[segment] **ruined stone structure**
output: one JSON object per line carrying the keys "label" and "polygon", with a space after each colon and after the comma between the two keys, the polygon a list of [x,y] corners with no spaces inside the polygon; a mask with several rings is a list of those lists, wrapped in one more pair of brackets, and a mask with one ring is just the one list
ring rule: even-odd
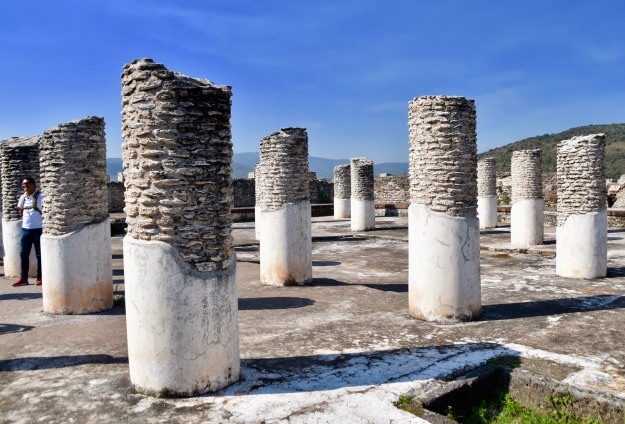
{"label": "ruined stone structure", "polygon": [[556,243],[556,272],[558,276],[577,278],[596,278],[605,277],[607,272],[607,212],[605,186],[605,137],[602,133],[593,135],[576,137],[558,143],[557,166],[558,190]]}
{"label": "ruined stone structure", "polygon": [[263,284],[280,286],[293,285],[304,285],[312,280],[312,257],[311,210],[309,198],[308,141],[306,130],[301,128],[284,128],[260,140],[260,152],[261,172],[263,176],[257,183],[259,187],[259,202],[261,210],[260,221],[260,280]]}
{"label": "ruined stone structure", "polygon": [[463,97],[426,96],[413,99],[409,104],[410,167],[409,246],[409,312],[412,316],[429,321],[464,321],[477,318],[481,312],[479,221],[477,217],[477,175],[476,114],[474,102]]}
{"label": "ruined stone structure", "polygon": [[485,158],[478,162],[477,173],[478,197],[477,201],[478,207],[478,216],[481,229],[493,228],[497,226],[497,198],[496,175],[496,163],[495,158]]}
{"label": "ruined stone structure", "polygon": [[374,180],[375,203],[409,203],[409,181],[408,174],[401,174],[399,175],[394,175],[378,176]]}
{"label": "ruined stone structure", "polygon": [[[19,277],[21,269],[20,252],[20,241],[22,222],[17,206],[19,198],[24,192],[21,184],[24,177],[29,176],[35,179],[39,188],[39,136],[32,137],[14,137],[2,142],[0,153],[2,189],[2,234],[4,253],[4,273],[6,277]],[[36,276],[37,270],[37,258],[33,247],[30,254],[29,269],[29,276]]]}
{"label": "ruined stone structure", "polygon": [[128,229],[124,242],[124,267],[127,305],[128,349],[131,382],[138,391],[154,395],[187,396],[218,390],[237,380],[240,373],[236,280],[236,264],[231,227],[232,188],[231,175],[232,146],[230,121],[232,92],[229,86],[218,86],[207,80],[191,78],[171,71],[149,59],[139,59],[125,66],[122,74],[123,120],[123,158],[126,177],[126,209]]}
{"label": "ruined stone structure", "polygon": [[350,218],[351,214],[351,170],[349,164],[341,164],[334,167],[334,218],[339,219]]}
{"label": "ruined stone structure", "polygon": [[108,217],[108,205],[106,163],[106,144],[103,118],[90,116],[81,120],[63,124],[45,131],[39,142],[41,186],[46,196],[43,211],[45,217],[41,241],[42,257],[42,273],[45,278],[43,289],[43,306],[45,313],[78,314],[102,311],[111,308],[113,304],[111,241],[111,229]]}
{"label": "ruined stone structure", "polygon": [[513,152],[511,160],[511,189],[512,193],[511,228],[511,243],[518,246],[525,246],[542,244],[544,237],[544,210],[542,176],[542,156],[541,149],[517,151]]}
{"label": "ruined stone structure", "polygon": [[350,204],[351,216],[351,231],[365,231],[375,229],[375,201],[373,160],[366,158],[350,158],[351,190],[351,200]]}
{"label": "ruined stone structure", "polygon": [[261,188],[263,183],[262,182],[263,175],[262,170],[261,163],[256,163],[254,170],[254,180],[255,210],[254,214],[255,224],[255,236],[256,240],[260,240],[261,215],[262,215],[261,201],[260,200],[262,195]]}
{"label": "ruined stone structure", "polygon": [[108,213],[114,213],[123,212],[125,204],[124,197],[124,183],[116,181],[110,181],[107,183],[108,193]]}

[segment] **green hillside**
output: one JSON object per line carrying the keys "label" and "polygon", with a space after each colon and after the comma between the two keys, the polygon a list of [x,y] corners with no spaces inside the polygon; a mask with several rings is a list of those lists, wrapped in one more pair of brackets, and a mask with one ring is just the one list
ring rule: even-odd
{"label": "green hillside", "polygon": [[625,174],[625,124],[609,124],[607,125],[592,125],[577,127],[555,134],[548,134],[527,138],[504,146],[489,150],[479,154],[477,158],[490,157],[496,158],[498,172],[510,172],[510,163],[512,152],[517,150],[542,149],[544,172],[556,172],[556,148],[558,142],[577,136],[604,133],[606,137],[606,177],[616,179],[621,175]]}

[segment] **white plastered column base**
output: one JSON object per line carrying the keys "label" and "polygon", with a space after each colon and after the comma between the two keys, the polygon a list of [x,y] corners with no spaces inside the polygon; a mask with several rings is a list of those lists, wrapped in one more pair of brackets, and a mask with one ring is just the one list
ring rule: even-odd
{"label": "white plastered column base", "polygon": [[351,199],[339,198],[334,197],[334,219],[346,219],[351,217]]}
{"label": "white plastered column base", "polygon": [[[2,219],[2,236],[4,251],[4,271],[5,277],[20,277],[21,271],[20,242],[22,227],[22,219],[9,221]],[[37,261],[34,247],[33,245],[29,258],[29,277],[36,277],[37,273]]]}
{"label": "white plastered column base", "polygon": [[232,254],[230,266],[222,271],[207,273],[199,272],[183,261],[176,248],[164,242],[135,240],[127,235],[124,239],[124,261],[128,354],[131,383],[138,392],[154,396],[191,396],[219,390],[238,380],[240,375],[238,319],[238,302],[236,284],[236,256]]}
{"label": "white plastered column base", "polygon": [[511,244],[518,246],[523,246],[538,245],[544,243],[544,203],[543,199],[523,199],[515,202],[511,208]]}
{"label": "white plastered column base", "polygon": [[479,196],[477,199],[477,212],[481,229],[496,228],[498,219],[497,214],[497,195],[492,196]]}
{"label": "white plastered column base", "polygon": [[601,278],[606,276],[607,272],[607,208],[603,208],[601,211],[582,215],[570,215],[562,226],[558,226],[556,230],[556,272],[558,276],[584,279]]}
{"label": "white plastered column base", "polygon": [[262,220],[261,213],[262,215],[262,210],[261,206],[255,206],[254,219],[255,217],[255,238],[256,240],[260,240],[260,224]]}
{"label": "white plastered column base", "polygon": [[411,204],[409,208],[409,312],[411,316],[428,321],[445,322],[456,322],[477,319],[481,313],[480,248],[479,220],[475,217],[455,217],[431,211],[427,205]]}
{"label": "white plastered column base", "polygon": [[350,203],[351,213],[351,231],[367,231],[375,228],[375,200],[363,200],[352,198]]}
{"label": "white plastered column base", "polygon": [[42,287],[44,312],[56,314],[83,314],[109,310],[113,305],[112,262],[110,222],[108,218],[102,222],[88,225],[76,231],[60,236],[45,234],[41,236],[43,286]]}
{"label": "white plastered column base", "polygon": [[312,248],[311,225],[311,208],[309,200],[296,203],[287,203],[280,210],[262,212],[260,247],[260,280],[262,284],[278,286],[303,285],[312,281]]}

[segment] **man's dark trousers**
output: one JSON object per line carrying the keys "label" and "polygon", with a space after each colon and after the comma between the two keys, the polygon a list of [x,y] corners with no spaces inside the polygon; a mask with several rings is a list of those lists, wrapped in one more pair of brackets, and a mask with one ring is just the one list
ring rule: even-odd
{"label": "man's dark trousers", "polygon": [[21,271],[21,278],[28,280],[29,262],[29,258],[32,246],[34,245],[37,262],[37,279],[41,278],[41,255],[40,238],[42,234],[42,228],[34,229],[28,229],[22,228],[20,243]]}

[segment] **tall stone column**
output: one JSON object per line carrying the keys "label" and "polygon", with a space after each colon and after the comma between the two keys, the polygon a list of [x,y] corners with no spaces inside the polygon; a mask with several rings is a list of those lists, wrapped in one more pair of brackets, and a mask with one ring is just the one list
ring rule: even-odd
{"label": "tall stone column", "polygon": [[422,96],[409,103],[410,163],[409,250],[409,312],[413,317],[430,321],[447,322],[467,321],[478,318],[481,312],[479,221],[477,217],[477,175],[476,114],[474,102],[463,97]]}
{"label": "tall stone column", "polygon": [[351,170],[349,164],[341,164],[334,167],[334,218],[338,219],[351,218]]}
{"label": "tall stone column", "polygon": [[[21,184],[24,177],[29,176],[34,178],[39,188],[39,136],[33,137],[14,137],[2,142],[0,153],[2,188],[2,236],[4,251],[4,272],[6,277],[19,277],[21,272],[20,247],[20,240],[22,228],[22,221],[17,208],[18,199],[24,192]],[[37,276],[37,259],[33,248],[30,255],[29,264],[29,276]]]}
{"label": "tall stone column", "polygon": [[375,201],[373,160],[366,158],[353,158],[350,160],[351,176],[351,231],[367,231],[375,228]]}
{"label": "tall stone column", "polygon": [[90,116],[81,120],[63,124],[45,131],[40,140],[40,167],[42,191],[45,195],[43,235],[41,239],[43,287],[43,307],[45,312],[61,314],[79,314],[102,311],[112,307],[113,301],[111,234],[108,213],[108,191],[107,186],[105,125],[102,117]]}
{"label": "tall stone column", "polygon": [[600,134],[577,137],[558,143],[557,155],[557,218],[556,241],[556,272],[558,276],[587,279],[605,277],[607,273],[607,214],[605,184],[605,136]]}
{"label": "tall stone column", "polygon": [[255,220],[255,236],[256,240],[260,240],[260,225],[262,220],[261,213],[262,215],[262,210],[260,198],[261,198],[262,192],[261,188],[262,184],[261,180],[263,172],[260,162],[255,165],[254,172],[255,196],[255,210],[254,214]]}
{"label": "tall stone column", "polygon": [[513,152],[511,160],[511,188],[512,194],[511,221],[511,243],[518,246],[526,246],[542,244],[544,239],[544,204],[542,184],[542,158],[541,149],[517,151]]}
{"label": "tall stone column", "polygon": [[309,197],[308,170],[308,138],[305,128],[284,128],[266,137],[261,140],[260,151],[263,174],[260,199],[261,204],[260,263],[260,280],[262,284],[279,286],[296,285],[303,285],[312,281],[312,258],[311,209]]}
{"label": "tall stone column", "polygon": [[477,208],[477,212],[481,229],[493,228],[497,226],[497,202],[496,179],[496,163],[495,158],[485,158],[477,162],[477,183],[478,189]]}
{"label": "tall stone column", "polygon": [[158,396],[189,396],[218,390],[238,380],[240,372],[236,278],[236,261],[231,233],[233,194],[231,174],[232,148],[230,119],[231,115],[231,87],[218,86],[207,80],[191,78],[171,71],[149,59],[139,59],[125,66],[122,74],[123,120],[123,159],[126,176],[125,187],[127,234],[124,240],[124,266],[127,310],[126,314],[130,376],[133,386],[140,392]]}

